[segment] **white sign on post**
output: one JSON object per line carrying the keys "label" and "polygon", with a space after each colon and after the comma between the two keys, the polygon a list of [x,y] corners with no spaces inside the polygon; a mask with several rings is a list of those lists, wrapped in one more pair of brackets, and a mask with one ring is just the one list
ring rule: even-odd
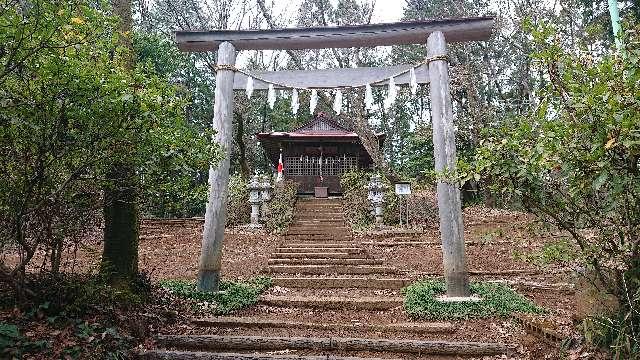
{"label": "white sign on post", "polygon": [[395,193],[398,195],[407,195],[411,194],[411,184],[407,182],[402,182],[400,183],[396,183],[395,186]]}

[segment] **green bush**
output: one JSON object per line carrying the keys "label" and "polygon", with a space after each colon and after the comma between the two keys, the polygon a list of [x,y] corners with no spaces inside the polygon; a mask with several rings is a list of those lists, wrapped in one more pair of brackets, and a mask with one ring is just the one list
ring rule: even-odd
{"label": "green bush", "polygon": [[574,245],[568,239],[561,239],[559,240],[551,241],[543,245],[541,249],[526,253],[516,252],[515,257],[540,267],[544,267],[553,264],[566,265],[577,258],[578,255]]}
{"label": "green bush", "polygon": [[25,354],[32,352],[36,352],[45,349],[49,344],[45,341],[30,341],[21,335],[17,326],[16,325],[0,321],[0,357],[4,358],[5,356],[9,359],[20,358]]}
{"label": "green bush", "polygon": [[167,280],[161,282],[161,286],[177,296],[186,299],[192,300],[198,303],[213,302],[215,305],[214,313],[217,315],[225,315],[233,312],[253,305],[257,303],[259,295],[272,286],[272,280],[267,277],[258,277],[244,282],[226,281],[222,281],[220,285],[220,292],[216,293],[198,291],[195,283],[191,281],[179,280]]}
{"label": "green bush", "polygon": [[298,184],[291,180],[284,180],[275,184],[271,201],[267,205],[265,225],[268,231],[274,233],[281,233],[286,230],[293,219],[297,200]]}
{"label": "green bush", "polygon": [[235,226],[250,223],[251,206],[249,202],[249,191],[247,187],[248,182],[240,174],[236,174],[230,177],[227,210],[227,215],[226,226]]}
{"label": "green bush", "polygon": [[[526,114],[510,119],[496,129],[487,130],[475,160],[478,174],[492,181],[494,192],[518,198],[524,208],[570,236],[585,267],[596,276],[602,292],[614,295],[619,302],[621,315],[627,325],[616,327],[627,332],[619,335],[634,344],[640,331],[640,316],[636,295],[640,289],[640,96],[640,28],[630,26],[625,33],[625,57],[614,54],[591,54],[584,48],[566,50],[559,41],[556,29],[544,24],[532,32],[535,48],[533,59],[548,82],[537,92],[536,107]],[[622,353],[622,357],[630,358],[638,354]]]}
{"label": "green bush", "polygon": [[516,312],[531,313],[542,313],[543,309],[538,307],[533,303],[504,284],[481,282],[470,283],[471,293],[481,297],[483,301],[473,302],[440,302],[435,298],[446,293],[446,283],[441,280],[423,280],[414,283],[402,290],[405,296],[404,307],[408,315],[417,319],[463,319],[498,316],[504,317]]}
{"label": "green bush", "polygon": [[359,170],[342,174],[340,181],[343,193],[343,203],[349,205],[344,207],[344,216],[354,229],[359,230],[365,229],[373,224],[374,219],[372,215],[371,203],[368,199],[368,185],[371,173]]}
{"label": "green bush", "polygon": [[91,274],[73,274],[64,272],[56,275],[45,273],[32,275],[28,278],[30,294],[26,297],[20,297],[16,295],[14,290],[0,292],[0,304],[8,308],[16,307],[27,313],[38,313],[51,317],[64,317],[73,318],[82,317],[93,313],[98,309],[102,310],[131,308],[141,305],[148,301],[152,291],[149,277],[143,273],[138,275],[132,282],[130,288],[122,288],[109,285],[103,276]]}
{"label": "green bush", "polygon": [[[386,202],[385,207],[385,223],[390,224],[399,224],[400,220],[400,207],[402,207],[402,218],[403,224],[406,223],[407,215],[407,205],[409,209],[408,217],[410,225],[415,226],[428,227],[437,224],[438,216],[437,197],[434,191],[421,188],[416,184],[412,184],[412,194],[403,196],[401,201],[399,196],[395,195],[393,186],[390,184],[390,188],[385,197]],[[395,201],[390,204],[388,200],[393,197]]]}
{"label": "green bush", "polygon": [[[374,221],[371,202],[368,198],[368,186],[372,173],[360,170],[342,174],[341,181],[344,203],[349,205],[344,208],[345,217],[355,230],[363,230],[371,226]],[[409,219],[411,224],[426,226],[433,224],[437,219],[437,207],[435,195],[432,191],[421,189],[412,183],[413,193],[407,197],[409,206]],[[400,223],[400,199],[395,193],[394,185],[388,179],[383,176],[382,181],[385,187],[383,215],[383,222],[387,225],[395,225]],[[402,217],[404,223],[406,216],[406,206],[403,198],[402,203],[403,212]]]}

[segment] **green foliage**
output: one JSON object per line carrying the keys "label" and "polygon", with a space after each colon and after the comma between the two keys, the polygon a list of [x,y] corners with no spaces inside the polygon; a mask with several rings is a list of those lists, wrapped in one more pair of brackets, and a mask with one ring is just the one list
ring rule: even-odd
{"label": "green foliage", "polygon": [[205,303],[214,303],[215,305],[213,312],[217,315],[225,315],[245,308],[254,305],[258,300],[260,294],[272,286],[272,282],[271,278],[265,277],[257,277],[244,282],[226,281],[222,281],[220,285],[220,292],[216,293],[198,291],[195,283],[190,281],[180,280],[166,280],[161,282],[161,286],[176,295],[182,298],[192,300],[200,304]]}
{"label": "green foliage", "polygon": [[73,358],[80,357],[87,353],[87,347],[91,348],[91,355],[102,359],[115,360],[125,359],[130,358],[131,338],[120,333],[117,327],[106,327],[98,323],[91,323],[77,319],[74,328],[75,332],[74,335],[84,343],[81,345],[73,345],[63,350],[63,354]]}
{"label": "green foliage", "polygon": [[578,255],[573,243],[566,239],[561,239],[559,240],[551,241],[544,244],[542,248],[528,253],[515,253],[515,257],[536,265],[542,267],[553,264],[563,265],[567,265],[572,261],[576,259]]}
{"label": "green foliage", "polygon": [[25,354],[42,350],[47,348],[48,344],[46,341],[30,341],[21,335],[19,330],[16,325],[0,321],[0,356],[8,358],[21,358]]}
{"label": "green foliage", "polygon": [[275,184],[271,201],[268,203],[267,208],[265,225],[268,231],[275,233],[284,233],[293,219],[297,200],[298,184],[291,180],[284,180]]}
{"label": "green foliage", "polygon": [[564,231],[572,238],[579,250],[579,257],[593,270],[606,291],[617,297],[622,307],[621,311],[629,315],[625,320],[629,326],[619,326],[628,333],[619,335],[630,339],[639,332],[640,317],[632,309],[637,308],[637,299],[633,297],[640,287],[640,135],[640,35],[637,29],[629,29],[624,58],[608,55],[595,59],[586,51],[569,52],[563,49],[552,26],[544,25],[533,31],[536,48],[534,56],[540,70],[551,82],[540,92],[539,106],[526,115],[514,118],[500,128],[490,131],[477,154],[476,161],[477,171],[494,184],[494,191],[519,198],[525,208]]}
{"label": "green foliage", "polygon": [[343,203],[349,205],[344,207],[345,218],[355,230],[363,230],[372,225],[374,219],[371,212],[371,205],[368,199],[368,185],[371,174],[367,172],[358,170],[342,174],[340,181],[343,194]]}
{"label": "green foliage", "polygon": [[419,181],[430,180],[431,173],[434,169],[434,153],[431,127],[424,126],[415,130],[406,137],[406,145],[401,149],[400,156],[402,163],[398,166],[399,171],[402,175]]}
{"label": "green foliage", "polygon": [[61,318],[76,318],[85,316],[98,308],[103,309],[118,308],[122,309],[135,307],[144,303],[148,300],[151,293],[151,286],[149,278],[144,274],[140,274],[127,289],[122,289],[111,286],[107,283],[106,279],[100,276],[88,274],[72,274],[62,273],[56,276],[43,274],[31,279],[33,284],[38,285],[31,288],[34,294],[28,301],[19,301],[14,294],[5,294],[14,302],[7,305],[18,307],[31,316],[36,317],[48,317],[54,320]]}
{"label": "green foliage", "polygon": [[249,191],[247,187],[248,181],[239,174],[235,174],[230,177],[227,207],[227,215],[226,226],[235,226],[249,223],[250,220],[251,206],[249,202]]}
{"label": "green foliage", "polygon": [[198,67],[199,54],[179,52],[173,41],[163,35],[144,32],[136,32],[133,39],[138,62],[144,65],[165,81],[176,86],[176,95],[187,100],[184,113],[185,122],[175,124],[175,128],[168,128],[158,135],[168,144],[164,151],[149,154],[155,166],[148,169],[143,186],[142,211],[148,215],[159,217],[186,217],[203,215],[207,199],[207,172],[212,155],[202,150],[210,141],[212,133],[210,123],[213,114],[213,91],[215,84],[210,69]]}
{"label": "green foliage", "polygon": [[56,2],[38,0],[27,3],[13,2],[0,13],[0,22],[7,31],[1,32],[0,73],[0,246],[19,244],[22,262],[18,267],[21,272],[40,248],[50,253],[51,270],[58,272],[60,255],[64,249],[76,246],[88,228],[95,226],[101,205],[103,189],[113,189],[119,182],[112,178],[111,163],[132,164],[138,177],[126,188],[152,202],[167,193],[167,184],[185,184],[173,181],[198,168],[206,168],[217,159],[217,146],[210,141],[211,134],[194,129],[183,115],[189,98],[156,74],[146,63],[130,70],[126,61],[128,49],[121,46],[117,30],[117,19],[106,15],[110,12],[109,3],[80,0]]}
{"label": "green foliage", "polygon": [[[588,318],[583,321],[581,330],[588,342],[592,343],[598,346],[609,349],[612,354],[612,359],[637,359],[640,355],[640,342],[628,335],[634,331],[633,324],[629,319],[635,315],[630,312],[634,309],[621,312],[616,316],[608,317],[600,315]],[[636,304],[640,300],[640,292],[633,297]]]}
{"label": "green foliage", "polygon": [[505,317],[515,312],[534,313],[540,313],[544,311],[530,301],[507,286],[502,284],[482,282],[470,283],[471,294],[480,296],[483,300],[476,302],[440,302],[435,298],[446,293],[446,283],[441,280],[421,280],[410,285],[402,291],[405,295],[404,306],[405,310],[411,317],[419,319],[466,319],[480,317],[491,317],[496,316]]}
{"label": "green foliage", "polygon": [[[345,217],[350,222],[352,227],[357,230],[364,230],[371,226],[374,221],[371,202],[368,198],[368,186],[372,173],[359,170],[343,174],[341,178],[341,185],[343,192],[343,202],[350,205],[344,207]],[[437,218],[437,207],[435,203],[435,195],[432,191],[421,189],[417,184],[412,183],[412,194],[407,197],[410,215],[409,220],[411,224],[421,226],[430,226]],[[388,225],[398,224],[400,219],[400,199],[395,193],[394,185],[386,178],[381,177],[385,188],[383,211],[383,222]],[[406,222],[406,208],[404,197],[402,203],[403,212],[402,217]]]}

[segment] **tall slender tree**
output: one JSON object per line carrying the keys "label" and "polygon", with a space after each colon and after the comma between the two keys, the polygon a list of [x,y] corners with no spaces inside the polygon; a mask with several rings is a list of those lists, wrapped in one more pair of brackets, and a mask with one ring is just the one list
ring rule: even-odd
{"label": "tall slender tree", "polygon": [[[107,174],[110,181],[104,193],[104,244],[102,260],[102,270],[112,282],[124,285],[128,284],[138,273],[139,216],[137,179],[135,166],[132,160],[125,155],[134,153],[125,150],[121,159],[111,164]],[[135,64],[135,60],[131,35],[132,31],[132,23],[131,0],[112,0],[113,13],[120,18],[119,29],[120,50],[115,52],[113,61],[122,62],[126,70],[133,71]],[[136,144],[128,144],[132,147]]]}

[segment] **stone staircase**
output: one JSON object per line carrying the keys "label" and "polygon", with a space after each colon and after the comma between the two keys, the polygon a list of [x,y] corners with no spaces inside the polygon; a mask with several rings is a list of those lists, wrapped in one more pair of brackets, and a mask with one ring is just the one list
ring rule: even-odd
{"label": "stone staircase", "polygon": [[148,351],[141,356],[145,359],[304,359],[309,360],[332,359],[450,359],[472,356],[499,355],[511,352],[514,346],[488,341],[479,331],[477,339],[486,341],[462,341],[456,336],[457,326],[448,322],[412,322],[402,309],[403,299],[400,290],[411,282],[400,269],[385,265],[384,259],[372,257],[354,237],[344,218],[341,199],[302,199],[298,201],[294,221],[271,255],[265,270],[273,279],[275,285],[263,295],[256,306],[229,317],[218,317],[193,320],[193,334],[158,336],[158,345],[165,349]]}

